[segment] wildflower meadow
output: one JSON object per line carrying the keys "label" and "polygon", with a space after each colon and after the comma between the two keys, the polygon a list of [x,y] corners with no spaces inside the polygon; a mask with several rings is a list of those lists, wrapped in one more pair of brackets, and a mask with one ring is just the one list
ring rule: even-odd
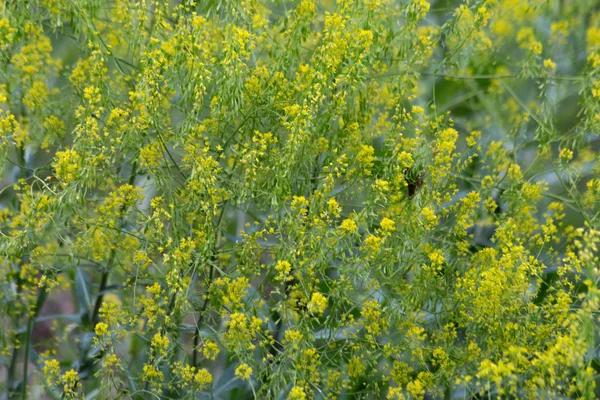
{"label": "wildflower meadow", "polygon": [[596,399],[600,393],[600,0],[0,0],[0,399],[235,399]]}

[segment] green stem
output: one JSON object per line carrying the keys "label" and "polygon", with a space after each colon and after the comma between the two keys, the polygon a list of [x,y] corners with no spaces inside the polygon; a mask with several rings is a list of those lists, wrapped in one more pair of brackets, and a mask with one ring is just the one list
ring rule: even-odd
{"label": "green stem", "polygon": [[[104,292],[107,286],[109,273],[108,267],[102,274],[101,281],[98,294],[96,300],[93,311],[90,321],[92,328],[92,330],[99,321],[99,311],[103,302]],[[116,251],[113,249],[111,252],[108,265],[112,264]]]}
{"label": "green stem", "polygon": [[22,399],[25,400],[27,399],[27,388],[28,374],[29,354],[31,345],[30,341],[33,328],[34,324],[34,318],[30,316],[28,320],[28,324],[25,339],[25,355],[24,359],[22,385],[23,385],[22,392]]}
{"label": "green stem", "polygon": [[[11,399],[11,391],[14,386],[16,370],[16,365],[18,358],[18,350],[16,347],[12,349],[11,362],[8,370],[7,379],[7,386],[8,398]],[[20,165],[19,169],[20,173],[20,178],[23,179],[25,178],[25,152],[22,146],[17,146],[16,148],[18,159]],[[16,278],[17,294],[20,295],[22,288],[22,282],[18,275]],[[17,211],[20,211],[21,203],[18,196],[16,198],[17,203],[16,204]],[[21,113],[21,120],[23,115],[25,115]],[[21,263],[21,269],[24,263]],[[27,361],[24,363],[27,364]]]}
{"label": "green stem", "polygon": [[18,354],[16,347],[12,350],[11,360],[10,365],[8,370],[6,388],[8,395],[9,400],[11,397],[11,392],[13,388],[14,382],[14,378],[16,370],[16,365]]}
{"label": "green stem", "polygon": [[[208,303],[209,298],[207,294],[202,307],[199,311],[199,319],[196,325],[195,333],[194,334],[193,351],[192,364],[194,367],[197,366],[198,350],[199,339],[200,333],[200,326],[203,322],[204,314],[206,310]],[[209,273],[209,288],[210,286],[210,282],[212,282],[214,270],[214,266],[211,262]]]}
{"label": "green stem", "polygon": [[[102,273],[99,289],[89,323],[90,329],[93,333],[96,325],[99,321],[99,313],[102,306],[105,291],[108,285],[108,279],[116,254],[116,249],[112,248],[106,266],[106,268]],[[82,351],[80,359],[79,372],[81,372],[86,367],[88,359],[88,355],[91,348],[91,344],[84,349]],[[129,186],[133,184],[137,175],[137,160],[134,160],[132,167],[132,171],[128,181]],[[124,213],[126,205],[123,205],[120,213]],[[101,358],[104,353],[102,350],[98,357]],[[121,216],[121,226],[123,221],[124,216]]]}
{"label": "green stem", "polygon": [[[99,290],[92,315],[91,321],[92,331],[98,321],[100,308],[101,308],[104,296],[104,292],[107,286],[109,274],[116,255],[116,250],[113,248],[109,257],[106,270],[102,274]],[[135,160],[132,167],[132,171],[128,181],[129,186],[134,184],[135,178],[137,174],[137,160]],[[125,204],[121,209],[122,214],[125,210]],[[120,218],[123,219],[123,216]]]}
{"label": "green stem", "polygon": [[218,244],[220,240],[220,233],[221,225],[228,203],[226,203],[221,210],[216,226],[215,242],[213,247],[213,251],[211,255],[211,262],[209,272],[209,282],[207,288],[207,293],[202,307],[199,311],[199,319],[196,325],[194,336],[194,340],[192,360],[192,365],[197,367],[198,349],[200,330],[200,325],[203,323],[205,312],[207,308],[209,300],[209,290],[213,279],[214,271],[214,265],[217,259]]}
{"label": "green stem", "polygon": [[[26,400],[27,396],[28,367],[31,342],[31,336],[38,316],[48,295],[47,289],[43,288],[39,292],[33,312],[33,315],[29,316],[26,330],[24,344],[25,342],[25,349],[22,383],[22,399]],[[16,361],[16,353],[12,353],[15,357],[15,363]],[[13,378],[14,376],[14,366],[13,368]],[[11,359],[11,366],[13,366],[12,361]],[[10,387],[8,389],[10,392]]]}

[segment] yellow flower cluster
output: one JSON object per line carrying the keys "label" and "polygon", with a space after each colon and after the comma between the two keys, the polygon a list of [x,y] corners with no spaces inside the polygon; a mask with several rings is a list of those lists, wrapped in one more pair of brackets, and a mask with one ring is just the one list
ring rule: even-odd
{"label": "yellow flower cluster", "polygon": [[595,1],[561,1],[558,9],[544,0],[459,0],[451,2],[372,0],[222,1],[36,0],[0,3],[0,277],[2,386],[9,398],[82,398],[103,397],[309,399],[381,398],[408,399],[471,397],[492,398],[596,398],[599,382],[594,352],[599,347],[598,310],[600,303],[600,160],[596,138],[600,128],[600,15]]}

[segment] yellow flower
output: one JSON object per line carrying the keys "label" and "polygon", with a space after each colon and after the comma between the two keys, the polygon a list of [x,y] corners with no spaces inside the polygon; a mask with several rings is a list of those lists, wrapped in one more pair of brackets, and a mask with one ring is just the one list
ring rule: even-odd
{"label": "yellow flower", "polygon": [[480,138],[481,138],[481,132],[479,131],[472,131],[468,137],[466,139],[467,145],[470,147],[474,147],[477,143]]}
{"label": "yellow flower", "polygon": [[300,331],[296,330],[287,330],[285,333],[285,341],[290,344],[292,348],[297,348],[301,341],[303,337],[302,333]]}
{"label": "yellow flower", "polygon": [[304,400],[306,399],[306,395],[302,387],[296,386],[292,388],[288,397],[288,400]]}
{"label": "yellow flower", "polygon": [[243,380],[249,380],[253,372],[252,368],[247,364],[246,363],[242,363],[236,368],[235,373],[236,376]]}
{"label": "yellow flower", "polygon": [[226,323],[227,331],[222,335],[225,340],[225,344],[227,348],[236,349],[248,349],[252,350],[256,347],[252,342],[253,337],[255,332],[253,330],[248,317],[242,313],[237,312],[230,315],[230,320]]}
{"label": "yellow flower", "polygon": [[447,366],[449,359],[449,357],[445,350],[439,347],[435,349],[434,350],[432,354],[433,358],[432,363],[433,365],[441,368],[445,368]]}
{"label": "yellow flower", "polygon": [[340,216],[341,207],[339,205],[335,198],[331,197],[327,204],[328,205],[328,209],[332,216],[336,218]]}
{"label": "yellow flower", "polygon": [[382,230],[389,233],[390,232],[394,231],[396,228],[396,223],[392,220],[386,217],[384,217],[381,221],[380,225]]}
{"label": "yellow flower", "polygon": [[119,368],[121,365],[121,361],[115,353],[110,353],[112,354],[107,355],[104,360],[103,366],[107,368]]}
{"label": "yellow flower", "polygon": [[375,159],[375,150],[372,146],[368,145],[361,145],[360,150],[356,157],[358,163],[362,166],[362,170],[365,175],[371,175],[371,170],[373,167]]}
{"label": "yellow flower", "polygon": [[100,323],[96,324],[95,331],[96,335],[100,337],[106,335],[108,332],[108,326],[107,324],[103,322],[98,322]]}
{"label": "yellow flower", "polygon": [[521,48],[529,51],[535,55],[541,54],[543,48],[541,43],[535,39],[535,36],[532,28],[528,27],[527,28],[523,28],[518,32],[517,37],[517,41],[520,47]]}
{"label": "yellow flower", "polygon": [[573,150],[566,148],[561,149],[561,150],[559,154],[559,158],[565,162],[567,162],[571,160],[573,156]]}
{"label": "yellow flower", "polygon": [[410,394],[416,399],[422,399],[424,398],[425,390],[421,381],[417,379],[411,382],[407,385],[407,389]]}
{"label": "yellow flower", "polygon": [[207,359],[211,360],[215,360],[220,351],[219,347],[217,343],[213,341],[208,341],[204,344],[203,353],[204,355]]}
{"label": "yellow flower", "polygon": [[296,211],[307,207],[308,205],[308,200],[303,196],[294,196],[291,205],[292,210]]}
{"label": "yellow flower", "polygon": [[157,354],[161,354],[161,355],[166,357],[170,342],[167,336],[156,333],[153,339],[151,344],[152,348],[156,351]]}
{"label": "yellow flower", "polygon": [[23,99],[23,103],[32,111],[41,111],[49,95],[49,91],[47,85],[42,81],[35,81],[32,86]]}
{"label": "yellow flower", "polygon": [[371,235],[369,235],[365,240],[365,247],[372,252],[378,252],[382,243],[384,239],[381,238],[377,236]]}
{"label": "yellow flower", "polygon": [[411,154],[405,151],[403,151],[399,153],[398,158],[399,167],[402,169],[410,168],[413,166],[414,162],[413,158]]}
{"label": "yellow flower", "polygon": [[361,376],[364,372],[366,370],[365,361],[356,356],[353,356],[348,365],[348,373],[350,377],[354,377],[355,378]]}
{"label": "yellow flower", "polygon": [[56,173],[56,177],[65,185],[74,181],[79,175],[81,171],[83,158],[75,151],[67,148],[65,151],[58,151],[56,154],[56,159],[53,165]]}
{"label": "yellow flower", "polygon": [[79,389],[80,385],[78,373],[73,368],[64,374],[60,379],[60,381],[63,385],[64,394],[72,396],[76,394]]}
{"label": "yellow flower", "polygon": [[310,313],[318,316],[323,314],[327,307],[328,303],[327,298],[318,292],[314,292],[311,297],[311,299],[307,306]]}
{"label": "yellow flower", "polygon": [[548,59],[547,59],[543,61],[543,63],[544,67],[550,70],[554,70],[556,67],[556,65],[552,60]]}
{"label": "yellow flower", "polygon": [[444,262],[444,257],[442,251],[439,249],[432,251],[428,256],[433,266],[441,266]]}
{"label": "yellow flower", "polygon": [[492,32],[496,35],[500,37],[508,37],[512,35],[513,33],[513,26],[510,21],[507,21],[503,19],[499,19],[492,24],[490,28]]}
{"label": "yellow flower", "polygon": [[283,261],[278,261],[275,267],[276,271],[278,271],[278,275],[275,278],[275,280],[282,281],[290,281],[294,278],[290,275],[291,269],[291,265],[288,261],[282,260]]}
{"label": "yellow flower", "polygon": [[600,47],[600,28],[594,27],[590,27],[587,32],[587,40],[588,52],[590,52],[594,49],[598,47]]}
{"label": "yellow flower", "polygon": [[426,0],[412,0],[411,5],[410,3],[409,9],[414,16],[415,20],[419,20],[424,18],[429,11],[430,9],[430,3]]}
{"label": "yellow flower", "polygon": [[359,230],[355,221],[351,219],[347,219],[342,222],[341,227],[345,232],[349,234],[355,233]]}
{"label": "yellow flower", "polygon": [[413,105],[411,109],[411,111],[413,114],[417,114],[420,115],[424,114],[424,110],[423,108],[419,106]]}
{"label": "yellow flower", "polygon": [[203,388],[211,384],[213,379],[211,374],[205,369],[199,369],[194,376],[194,381],[196,385]]}
{"label": "yellow flower", "polygon": [[383,313],[381,309],[381,306],[377,300],[370,300],[365,303],[361,314],[364,319],[364,323],[365,329],[369,334],[376,336],[382,333],[383,330],[388,328],[389,324],[390,323],[383,318]]}
{"label": "yellow flower", "polygon": [[427,230],[428,230],[432,228],[437,224],[438,218],[435,213],[432,207],[424,207],[421,212],[421,216],[423,217],[424,221],[424,225]]}
{"label": "yellow flower", "polygon": [[57,360],[54,359],[45,361],[43,371],[46,383],[49,385],[53,385],[60,374],[60,364]]}
{"label": "yellow flower", "polygon": [[405,397],[402,392],[402,388],[398,387],[390,387],[389,391],[386,397],[389,400],[405,400]]}
{"label": "yellow flower", "polygon": [[145,167],[155,167],[159,166],[162,161],[163,156],[162,149],[162,145],[158,142],[153,142],[141,148],[140,153],[140,166]]}
{"label": "yellow flower", "polygon": [[298,18],[309,18],[313,16],[316,12],[316,7],[315,0],[302,0],[298,6],[296,7],[295,12],[296,13]]}
{"label": "yellow flower", "polygon": [[143,372],[142,379],[143,381],[152,382],[160,382],[164,380],[164,376],[162,372],[160,371],[155,367],[153,365],[145,364],[143,368]]}

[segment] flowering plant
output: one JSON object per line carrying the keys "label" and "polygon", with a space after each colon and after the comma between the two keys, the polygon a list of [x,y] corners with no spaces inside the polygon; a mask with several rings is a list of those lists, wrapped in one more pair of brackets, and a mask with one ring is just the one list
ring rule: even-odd
{"label": "flowering plant", "polygon": [[7,398],[130,399],[213,398],[307,399],[312,398],[596,398],[600,362],[598,348],[600,209],[600,17],[597,0],[352,0],[146,0],[25,0],[0,2],[0,156],[3,176],[0,203],[0,384]]}

